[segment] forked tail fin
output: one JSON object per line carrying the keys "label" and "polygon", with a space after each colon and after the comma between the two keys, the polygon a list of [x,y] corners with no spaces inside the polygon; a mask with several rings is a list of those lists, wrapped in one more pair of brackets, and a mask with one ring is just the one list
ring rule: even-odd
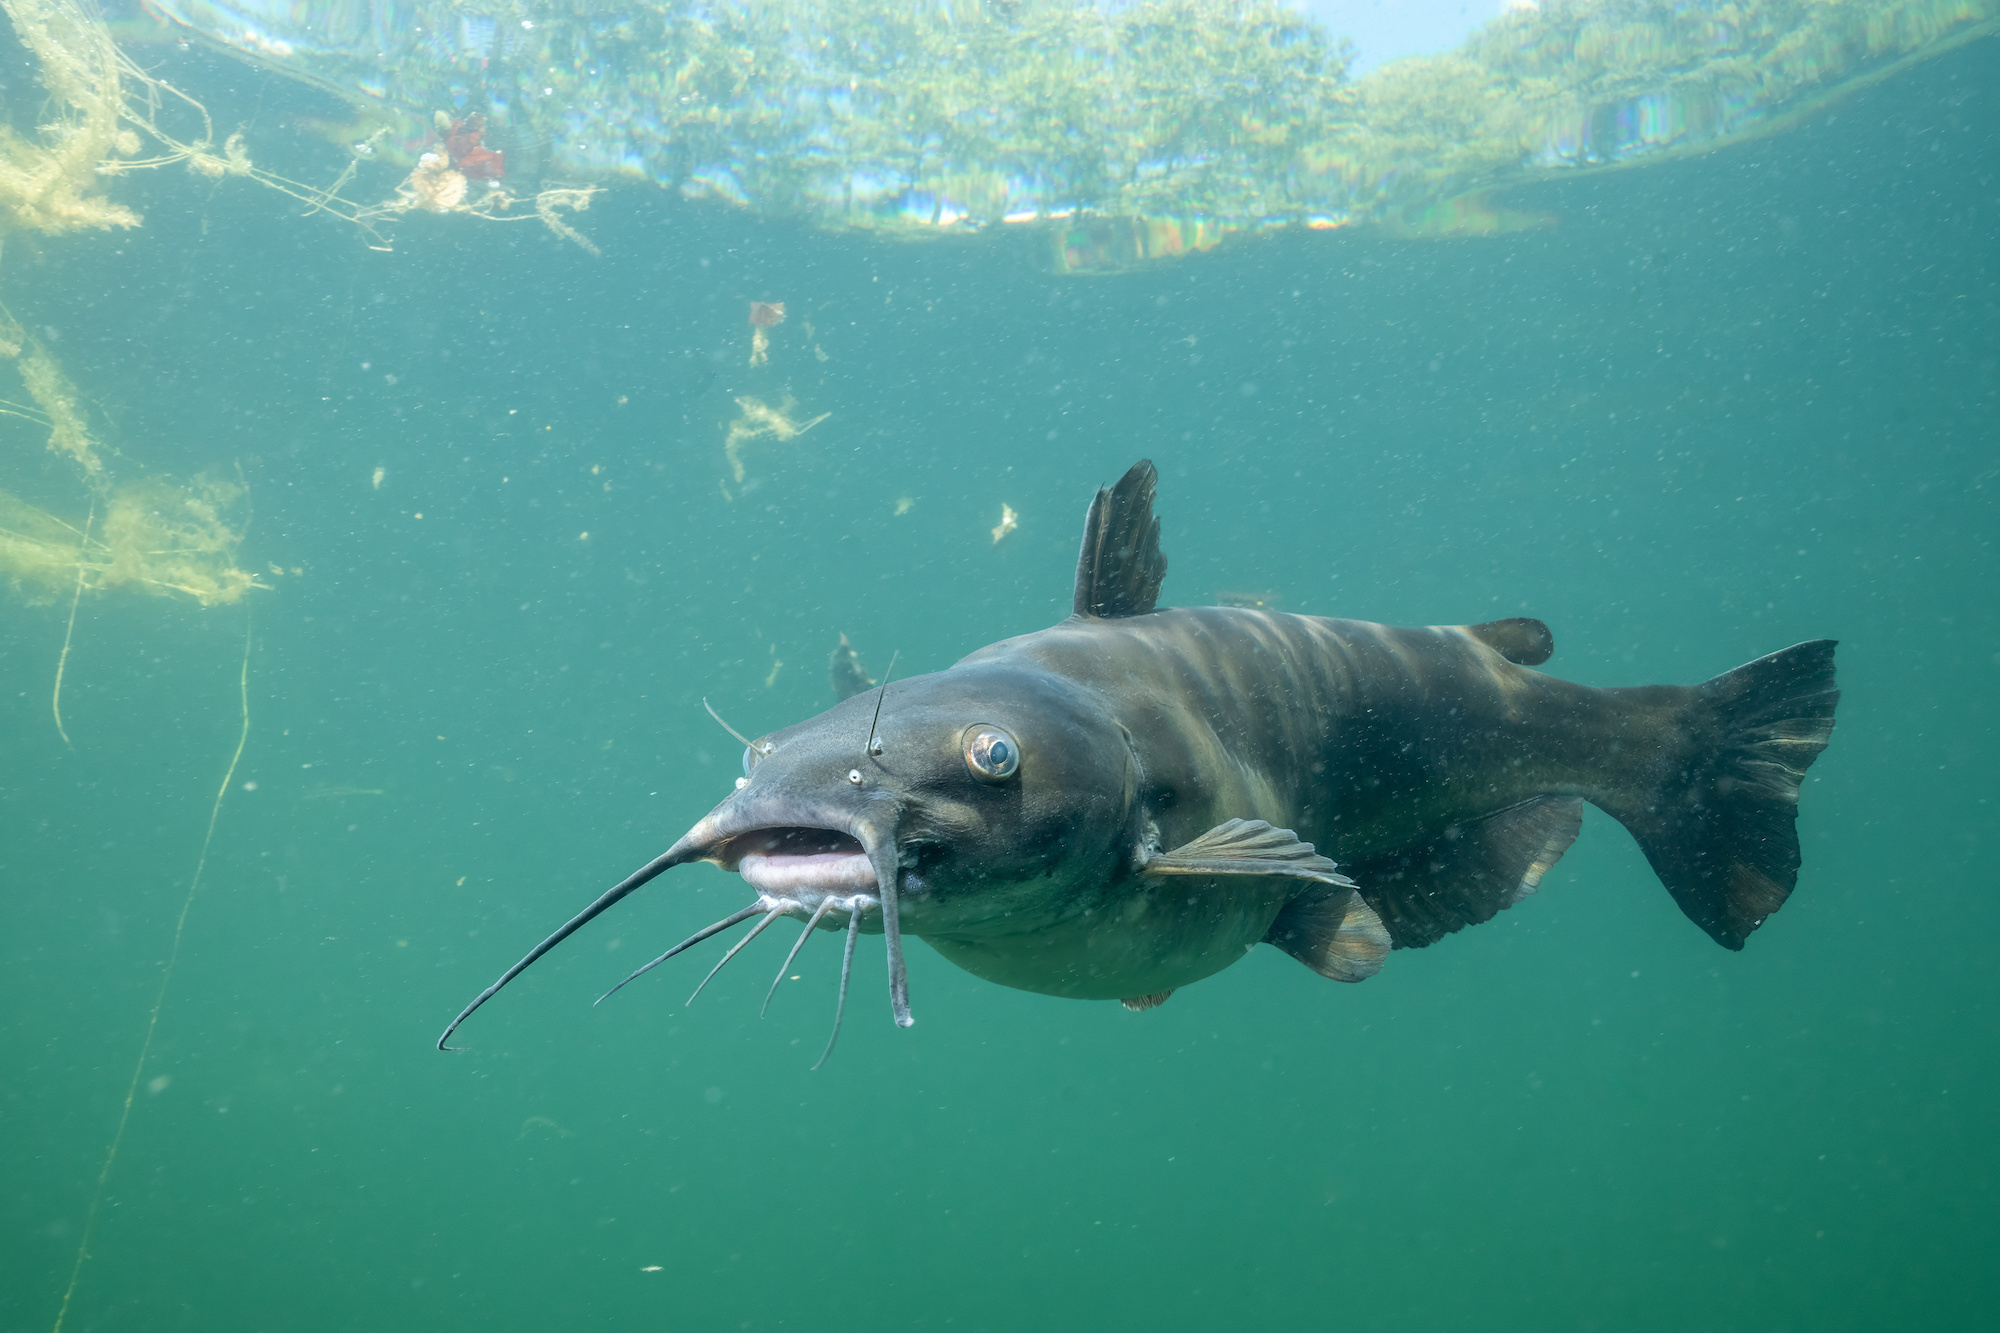
{"label": "forked tail fin", "polygon": [[1834,667],[1835,640],[1804,642],[1737,668],[1690,690],[1688,725],[1692,759],[1662,783],[1642,809],[1617,812],[1685,914],[1724,947],[1739,951],[1750,934],[1786,901],[1796,882],[1801,859],[1795,827],[1799,789],[1806,770],[1829,743],[1838,696]]}

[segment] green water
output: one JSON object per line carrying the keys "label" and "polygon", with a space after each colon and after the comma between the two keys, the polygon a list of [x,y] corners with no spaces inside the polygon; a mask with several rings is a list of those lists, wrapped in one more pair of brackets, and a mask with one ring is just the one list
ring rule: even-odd
{"label": "green water", "polygon": [[[1988,39],[1836,105],[1794,131],[1680,163],[1575,179],[1515,196],[1559,225],[1503,239],[1413,243],[1370,234],[1280,235],[1111,280],[1054,279],[1028,239],[925,247],[817,234],[637,190],[610,193],[583,220],[601,259],[526,227],[416,217],[388,255],[261,192],[134,177],[143,231],[8,248],[8,299],[87,391],[100,435],[159,470],[243,469],[256,505],[244,560],[288,569],[247,608],[85,598],[63,689],[70,752],[48,715],[67,607],[7,603],[0,640],[0,1330],[50,1329],[60,1308],[217,790],[236,740],[246,626],[249,727],[64,1327],[77,1330],[583,1328],[1944,1330],[1992,1327],[1997,1295],[1994,846],[2000,434],[2000,44]],[[1592,810],[1579,843],[1528,903],[1346,988],[1267,948],[1146,1014],[998,989],[912,946],[913,1030],[889,1023],[877,939],[865,939],[845,1035],[822,1071],[838,949],[817,939],[763,1021],[756,1007],[790,937],[773,931],[684,1009],[713,945],[590,1007],[631,965],[746,900],[740,881],[707,867],[676,871],[570,941],[466,1025],[460,1055],[431,1049],[449,1016],[550,928],[672,840],[730,788],[739,753],[698,702],[759,733],[830,705],[825,656],[845,631],[876,670],[923,671],[1063,615],[1088,495],[1143,455],[1159,462],[1170,603],[1267,590],[1287,609],[1417,624],[1534,613],[1556,630],[1556,673],[1590,683],[1692,682],[1806,637],[1840,638],[1841,721],[1804,790],[1800,889],[1741,955],[1719,950],[1680,915],[1623,830]],[[749,444],[740,486],[722,456],[735,397],[791,394],[812,433]],[[281,132],[284,90],[235,70],[228,96]],[[748,301],[786,301],[768,366],[749,367]],[[24,433],[9,464],[52,492],[67,474]],[[1021,526],[993,545],[1003,502]]]}

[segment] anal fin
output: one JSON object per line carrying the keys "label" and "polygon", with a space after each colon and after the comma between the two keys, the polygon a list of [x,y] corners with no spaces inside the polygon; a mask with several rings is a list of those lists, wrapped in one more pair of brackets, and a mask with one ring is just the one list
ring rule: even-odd
{"label": "anal fin", "polygon": [[1155,1008],[1163,1004],[1173,995],[1174,991],[1170,989],[1160,992],[1121,999],[1120,1003],[1127,1011],[1140,1012]]}
{"label": "anal fin", "polygon": [[1301,842],[1291,830],[1276,828],[1264,821],[1231,819],[1174,850],[1150,855],[1144,862],[1142,874],[1227,875],[1231,874],[1293,877],[1314,880],[1334,887],[1353,888],[1355,882],[1336,872],[1336,863],[1316,853],[1312,844]]}
{"label": "anal fin", "polygon": [[1581,828],[1581,800],[1551,795],[1531,799],[1478,820],[1457,825],[1429,844],[1410,847],[1353,866],[1363,896],[1380,916],[1396,948],[1423,947],[1469,925],[1482,923],[1535,891],[1543,875],[1566,852]]}

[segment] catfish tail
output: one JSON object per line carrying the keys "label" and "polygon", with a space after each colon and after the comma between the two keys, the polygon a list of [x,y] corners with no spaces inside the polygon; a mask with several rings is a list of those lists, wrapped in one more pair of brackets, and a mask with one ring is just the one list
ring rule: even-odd
{"label": "catfish tail", "polygon": [[1655,870],[1685,914],[1724,947],[1735,950],[1785,902],[1796,882],[1801,857],[1795,826],[1800,785],[1807,769],[1829,743],[1839,692],[1835,684],[1834,639],[1805,642],[1748,663],[1689,690],[1684,723],[1690,744],[1689,759],[1657,786],[1642,809],[1614,812],[1632,833]]}

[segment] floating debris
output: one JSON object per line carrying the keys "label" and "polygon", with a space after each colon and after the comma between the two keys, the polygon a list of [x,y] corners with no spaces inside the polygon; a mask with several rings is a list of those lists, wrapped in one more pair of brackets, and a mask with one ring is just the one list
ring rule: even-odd
{"label": "floating debris", "polygon": [[784,302],[762,302],[752,301],[749,310],[749,319],[753,332],[752,350],[749,364],[755,366],[767,363],[769,346],[768,330],[784,322],[786,316]]}
{"label": "floating debris", "polygon": [[1215,603],[1224,606],[1247,609],[1275,610],[1281,608],[1283,600],[1279,594],[1269,591],[1232,590],[1215,592]]}
{"label": "floating debris", "polygon": [[562,1126],[550,1117],[533,1115],[524,1120],[516,1141],[518,1142],[526,1138],[531,1130],[543,1131],[559,1139],[574,1138],[574,1132]]}
{"label": "floating debris", "polygon": [[736,399],[741,414],[729,427],[725,441],[725,453],[735,481],[740,484],[745,480],[746,473],[741,454],[742,446],[754,440],[769,436],[781,441],[790,441],[825,420],[831,413],[822,413],[801,424],[793,418],[794,402],[788,397],[780,407],[772,408],[757,398],[745,396]]}
{"label": "floating debris", "polygon": [[992,542],[996,545],[1018,528],[1018,516],[1011,507],[1003,503],[1001,520],[991,531]]}
{"label": "floating debris", "polygon": [[342,800],[359,797],[378,797],[387,795],[385,789],[330,785],[324,785],[304,793],[301,799],[308,800]]}

